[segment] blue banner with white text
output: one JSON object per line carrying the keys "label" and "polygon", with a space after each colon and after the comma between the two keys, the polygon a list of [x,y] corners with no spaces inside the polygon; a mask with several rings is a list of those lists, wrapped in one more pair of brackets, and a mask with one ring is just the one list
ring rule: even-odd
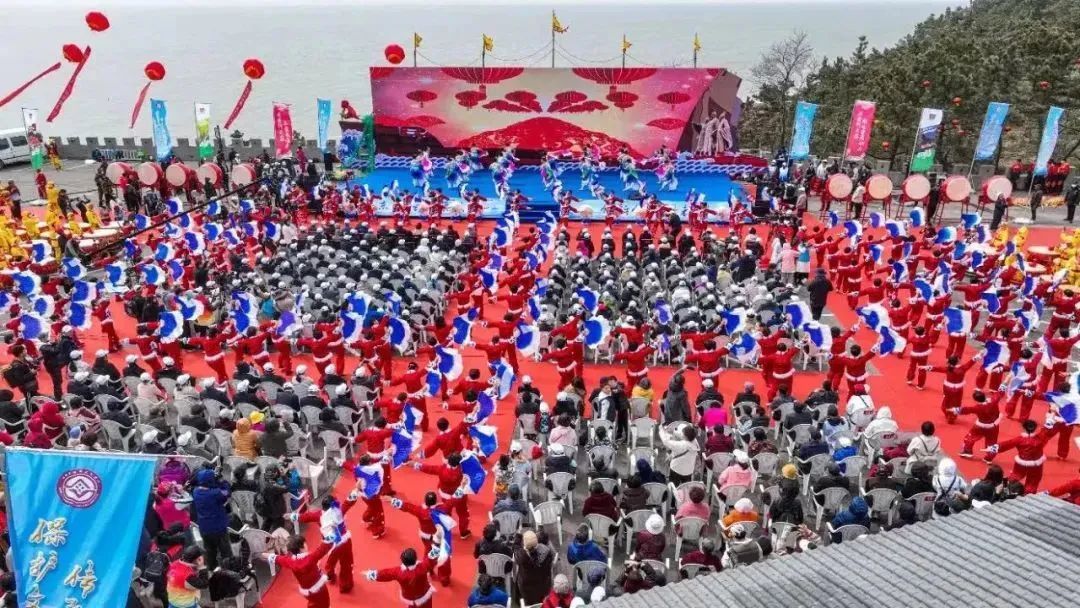
{"label": "blue banner with white text", "polygon": [[113,608],[126,605],[136,553],[143,526],[148,498],[155,472],[155,458],[86,452],[9,449],[5,458],[5,477],[8,482],[9,506],[9,529],[19,606]]}
{"label": "blue banner with white text", "polygon": [[819,105],[803,101],[799,101],[796,106],[794,116],[794,124],[789,158],[796,161],[804,160],[809,157],[810,149],[810,140],[818,106]]}
{"label": "blue banner with white text", "polygon": [[1051,106],[1048,112],[1040,144],[1034,166],[1034,175],[1047,175],[1048,163],[1052,156],[1056,147],[1059,135],[1060,126],[1060,122],[1065,110],[1059,107]]}
{"label": "blue banner with white text", "polygon": [[993,159],[1000,141],[1002,130],[1010,108],[1009,103],[991,102],[988,106],[975,151],[975,161],[984,161]]}
{"label": "blue banner with white text", "polygon": [[167,112],[165,102],[162,100],[151,99],[151,112],[153,128],[153,136],[155,147],[156,157],[159,162],[164,162],[171,156],[172,150],[172,145],[171,136],[167,124]]}
{"label": "blue banner with white text", "polygon": [[325,153],[328,140],[328,132],[332,109],[330,100],[319,98],[317,101],[317,142],[318,148]]}

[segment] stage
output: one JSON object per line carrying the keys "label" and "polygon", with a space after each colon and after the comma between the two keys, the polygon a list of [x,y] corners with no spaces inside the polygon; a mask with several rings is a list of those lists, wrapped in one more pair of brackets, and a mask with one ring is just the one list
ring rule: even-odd
{"label": "stage", "polygon": [[[747,165],[718,165],[707,161],[681,160],[676,165],[677,188],[672,191],[660,191],[658,178],[652,170],[638,169],[638,176],[645,184],[645,192],[656,194],[660,200],[674,209],[682,218],[686,219],[686,200],[691,191],[704,195],[710,209],[722,212],[728,206],[731,195],[743,196],[743,188],[730,177],[751,169]],[[419,188],[414,187],[408,167],[409,158],[379,156],[376,161],[376,170],[362,177],[346,180],[343,186],[349,189],[366,184],[376,196],[396,180],[401,191],[419,192]],[[579,163],[558,161],[553,164],[564,187],[582,201],[573,203],[581,212],[569,215],[572,220],[604,220],[603,202],[593,197],[587,188],[582,188]],[[558,212],[552,191],[545,190],[537,166],[522,166],[515,171],[509,183],[511,190],[518,190],[529,199],[529,210]],[[637,196],[636,192],[625,191],[617,169],[609,168],[595,172],[598,182],[608,191],[625,200],[620,221],[642,221],[641,215],[635,213],[641,206],[632,197]],[[506,204],[497,198],[490,170],[484,169],[473,173],[465,186],[468,190],[476,189],[487,199],[482,218],[500,218],[506,211]],[[440,189],[452,199],[459,199],[459,195],[447,186],[444,167],[445,159],[435,159],[429,188]],[[392,201],[376,200],[375,209],[378,216],[392,216]],[[465,217],[464,204],[451,202],[445,217]],[[428,217],[418,201],[412,206],[412,217],[422,218]],[[710,216],[713,222],[718,216]]]}

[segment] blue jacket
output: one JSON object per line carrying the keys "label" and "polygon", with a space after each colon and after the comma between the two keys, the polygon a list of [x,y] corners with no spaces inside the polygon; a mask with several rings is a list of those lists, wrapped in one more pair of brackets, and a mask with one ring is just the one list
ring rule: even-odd
{"label": "blue jacket", "polygon": [[857,524],[869,527],[870,522],[868,517],[869,507],[862,496],[857,496],[851,500],[848,509],[838,513],[833,519],[831,523],[834,529],[844,525]]}
{"label": "blue jacket", "polygon": [[230,493],[228,487],[216,481],[213,471],[204,469],[199,471],[196,476],[196,486],[193,492],[193,503],[196,514],[196,521],[202,534],[215,534],[227,532],[229,521],[227,506]]}
{"label": "blue jacket", "polygon": [[594,541],[590,540],[582,544],[575,541],[567,548],[567,559],[570,564],[575,564],[581,561],[596,561],[607,562],[607,557],[602,549]]}
{"label": "blue jacket", "polygon": [[509,598],[504,589],[498,586],[494,586],[488,594],[484,595],[478,588],[473,590],[468,598],[467,603],[468,607],[483,605],[501,605],[505,606],[509,600]]}

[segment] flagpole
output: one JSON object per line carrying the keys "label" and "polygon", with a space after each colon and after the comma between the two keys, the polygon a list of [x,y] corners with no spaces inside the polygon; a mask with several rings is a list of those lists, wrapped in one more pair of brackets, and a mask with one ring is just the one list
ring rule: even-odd
{"label": "flagpole", "polygon": [[626,59],[626,50],[627,52],[626,43],[626,37],[624,33],[622,40],[622,60],[621,67],[625,69]]}
{"label": "flagpole", "polygon": [[698,35],[699,34],[695,33],[693,49],[693,67],[697,69],[698,57],[698,50],[697,45],[698,39]]}
{"label": "flagpole", "polygon": [[551,34],[551,67],[554,68],[555,66],[555,55],[556,33],[554,25],[556,17],[555,11],[553,9],[552,13]]}
{"label": "flagpole", "polygon": [[417,67],[417,60],[418,46],[416,43],[416,35],[414,32],[414,42],[412,55],[413,59],[413,68]]}
{"label": "flagpole", "polygon": [[481,66],[483,70],[486,65],[486,41],[482,37],[482,47]]}

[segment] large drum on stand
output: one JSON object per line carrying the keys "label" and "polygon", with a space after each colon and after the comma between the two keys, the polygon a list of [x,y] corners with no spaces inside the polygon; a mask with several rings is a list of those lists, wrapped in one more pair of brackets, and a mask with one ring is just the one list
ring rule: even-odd
{"label": "large drum on stand", "polygon": [[110,163],[109,163],[106,169],[106,176],[112,184],[119,185],[122,177],[128,174],[134,170],[132,166],[125,162],[115,161]]}
{"label": "large drum on stand", "polygon": [[208,162],[200,166],[197,170],[198,180],[200,184],[204,184],[206,179],[210,179],[212,185],[216,188],[221,186],[224,176],[224,172],[220,166],[215,163]]}
{"label": "large drum on stand", "polygon": [[876,174],[869,177],[866,183],[866,191],[868,196],[871,200],[884,201],[891,199],[893,184],[890,178],[883,174]]}
{"label": "large drum on stand", "polygon": [[993,203],[997,200],[999,196],[1004,196],[1007,201],[1012,195],[1012,184],[1009,179],[1004,176],[993,176],[982,183],[981,190],[982,196],[986,202]]}
{"label": "large drum on stand", "polygon": [[925,175],[919,174],[912,174],[903,181],[901,187],[902,196],[905,201],[912,201],[921,202],[927,199],[931,190],[931,185],[929,180]]}
{"label": "large drum on stand", "polygon": [[954,175],[946,178],[943,183],[941,189],[942,196],[945,201],[968,203],[972,190],[970,182],[965,176],[959,175]]}
{"label": "large drum on stand", "polygon": [[165,170],[165,177],[167,182],[175,188],[185,188],[191,183],[191,179],[196,173],[194,169],[182,163],[175,163],[168,166]]}
{"label": "large drum on stand", "polygon": [[838,173],[831,176],[826,180],[825,189],[832,200],[836,200],[845,201],[849,199],[854,189],[854,185],[850,177],[842,173]]}
{"label": "large drum on stand", "polygon": [[253,165],[249,163],[242,163],[236,165],[233,169],[230,174],[231,181],[234,186],[239,188],[250,184],[257,179],[257,174]]}
{"label": "large drum on stand", "polygon": [[143,186],[151,187],[155,185],[164,177],[164,173],[160,165],[155,162],[146,162],[139,165],[137,172],[140,181]]}

